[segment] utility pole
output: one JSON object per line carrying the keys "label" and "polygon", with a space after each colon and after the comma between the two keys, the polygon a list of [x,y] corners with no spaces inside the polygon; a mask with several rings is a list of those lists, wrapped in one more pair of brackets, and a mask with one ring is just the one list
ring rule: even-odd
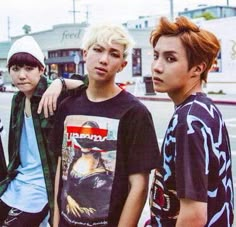
{"label": "utility pole", "polygon": [[170,0],[170,18],[172,22],[174,19],[174,7],[173,0]]}
{"label": "utility pole", "polygon": [[8,38],[8,42],[10,39],[10,17],[8,16],[7,20],[7,24]]}
{"label": "utility pole", "polygon": [[68,12],[71,12],[73,15],[73,22],[75,25],[76,21],[76,13],[80,13],[80,11],[76,11],[75,0],[71,0],[73,1],[73,10]]}
{"label": "utility pole", "polygon": [[86,22],[87,26],[89,22],[89,12],[88,5],[86,5]]}
{"label": "utility pole", "polygon": [[229,0],[227,0],[227,6],[229,6]]}

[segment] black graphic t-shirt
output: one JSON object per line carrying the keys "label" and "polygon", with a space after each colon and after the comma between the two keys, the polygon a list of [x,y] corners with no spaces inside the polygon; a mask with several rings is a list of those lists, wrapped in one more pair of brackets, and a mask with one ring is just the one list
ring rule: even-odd
{"label": "black graphic t-shirt", "polygon": [[179,198],[186,198],[197,201],[206,202],[208,211],[208,218],[206,226],[211,226],[216,227],[223,226],[227,227],[232,226],[233,218],[233,186],[231,164],[231,154],[228,133],[220,112],[210,99],[203,93],[199,93],[191,96],[183,103],[177,107],[167,129],[162,148],[164,172],[163,177],[156,172],[151,191],[151,196],[152,226],[175,226],[180,207]]}
{"label": "black graphic t-shirt", "polygon": [[150,113],[144,105],[133,96],[127,92],[123,91],[113,98],[102,102],[93,102],[89,101],[84,90],[81,96],[68,98],[61,104],[55,126],[54,135],[57,150],[62,159],[60,195],[59,200],[61,216],[62,221],[71,225],[84,226],[117,226],[124,204],[128,194],[128,175],[136,173],[148,172],[152,169],[160,167],[160,156],[152,118]]}

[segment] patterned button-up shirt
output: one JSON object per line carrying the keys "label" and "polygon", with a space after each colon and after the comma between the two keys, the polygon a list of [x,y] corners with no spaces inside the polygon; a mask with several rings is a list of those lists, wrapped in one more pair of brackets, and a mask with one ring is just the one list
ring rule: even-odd
{"label": "patterned button-up shirt", "polygon": [[3,148],[3,146],[1,138],[1,134],[3,130],[3,126],[0,118],[0,180],[1,182],[4,178],[6,174],[6,164]]}

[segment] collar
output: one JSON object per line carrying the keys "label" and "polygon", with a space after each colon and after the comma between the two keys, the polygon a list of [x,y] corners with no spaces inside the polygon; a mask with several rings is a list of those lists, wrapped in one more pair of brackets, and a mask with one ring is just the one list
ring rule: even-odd
{"label": "collar", "polygon": [[[41,77],[37,86],[31,98],[32,100],[35,99],[41,99],[42,96],[46,89],[47,89],[48,85],[47,78],[45,76],[41,76]],[[20,91],[17,94],[16,101],[18,101],[25,97],[24,93]]]}

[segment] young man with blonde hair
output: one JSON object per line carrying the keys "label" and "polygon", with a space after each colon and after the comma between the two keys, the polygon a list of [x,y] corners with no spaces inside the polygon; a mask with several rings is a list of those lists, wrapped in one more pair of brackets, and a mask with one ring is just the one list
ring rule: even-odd
{"label": "young man with blonde hair", "polygon": [[162,146],[163,164],[164,169],[163,178],[157,172],[154,177],[151,193],[151,206],[152,216],[150,226],[159,226],[196,227],[201,226],[228,227],[232,226],[233,220],[233,185],[232,176],[230,143],[228,133],[220,112],[211,99],[206,96],[202,90],[202,84],[207,81],[207,75],[218,54],[220,47],[219,42],[215,35],[208,31],[200,28],[188,19],[184,17],[177,18],[175,22],[171,22],[167,18],[163,17],[151,34],[150,40],[154,50],[152,68],[154,88],[156,92],[166,92],[173,101],[175,105],[175,111],[169,123]]}
{"label": "young man with blonde hair", "polygon": [[[116,25],[104,24],[90,27],[84,37],[84,57],[88,74],[89,86],[82,91],[80,96],[73,96],[65,100],[59,107],[54,133],[55,149],[59,154],[58,164],[55,187],[55,197],[56,209],[54,215],[54,226],[125,226],[136,227],[147,197],[149,173],[151,169],[158,167],[159,153],[158,145],[151,115],[147,108],[131,94],[117,86],[115,82],[115,75],[124,69],[127,63],[126,58],[133,42],[129,35],[123,27]],[[91,160],[91,156],[97,156],[101,162]],[[85,122],[92,122],[89,126]]]}

